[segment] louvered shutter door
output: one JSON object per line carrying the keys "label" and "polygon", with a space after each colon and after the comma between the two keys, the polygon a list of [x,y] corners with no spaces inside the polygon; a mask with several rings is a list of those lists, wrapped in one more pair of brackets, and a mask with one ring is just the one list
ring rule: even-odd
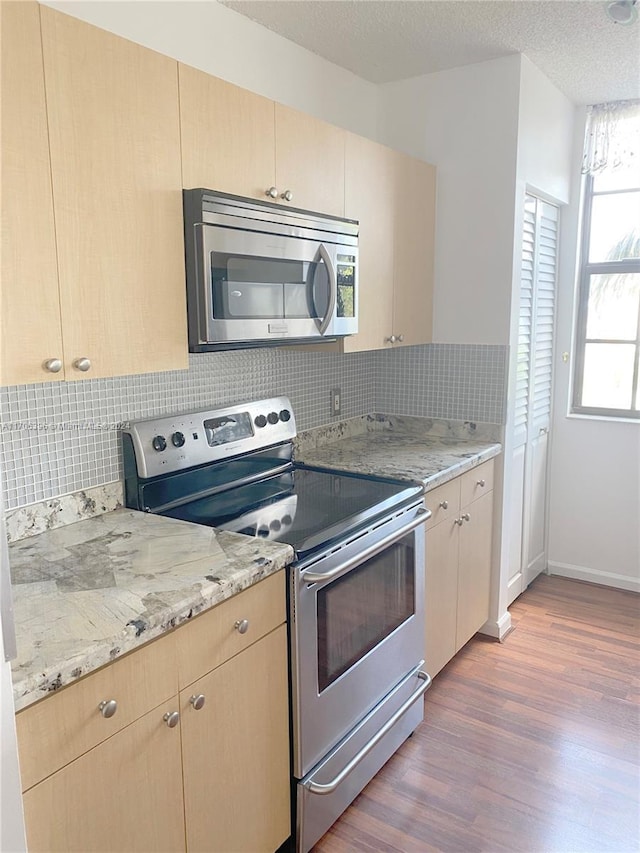
{"label": "louvered shutter door", "polygon": [[530,427],[535,435],[541,429],[549,427],[551,408],[553,342],[555,299],[557,248],[558,236],[558,208],[538,200],[536,220],[536,240],[534,290],[534,313],[531,368],[531,385],[529,398],[530,412]]}
{"label": "louvered shutter door", "polygon": [[535,269],[536,199],[526,195],[525,202],[522,244],[520,297],[518,341],[514,421],[514,448],[526,443],[529,408],[529,392],[533,299],[533,288]]}

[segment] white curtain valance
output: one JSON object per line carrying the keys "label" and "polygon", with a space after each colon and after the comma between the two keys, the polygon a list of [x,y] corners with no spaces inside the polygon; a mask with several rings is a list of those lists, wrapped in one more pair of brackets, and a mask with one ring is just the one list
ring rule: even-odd
{"label": "white curtain valance", "polygon": [[606,169],[616,169],[623,165],[629,165],[631,160],[640,158],[640,99],[599,104],[588,107],[582,173],[594,175]]}

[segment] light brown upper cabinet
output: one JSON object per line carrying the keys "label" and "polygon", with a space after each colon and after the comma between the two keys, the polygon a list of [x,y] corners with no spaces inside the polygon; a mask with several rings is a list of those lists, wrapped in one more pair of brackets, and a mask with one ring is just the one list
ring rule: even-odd
{"label": "light brown upper cabinet", "polygon": [[269,188],[275,185],[275,137],[274,102],[188,66],[179,63],[180,115],[182,138],[182,163],[184,188],[200,187],[263,200]]}
{"label": "light brown upper cabinet", "polygon": [[344,214],[344,131],[310,116],[279,104],[188,66],[180,64],[179,68],[183,171],[184,188],[201,187],[339,216]]}
{"label": "light brown upper cabinet", "polygon": [[89,378],[187,368],[187,357],[177,65],[173,60],[49,8],[41,7],[42,34],[64,351],[64,370],[66,379]]}
{"label": "light brown upper cabinet", "polygon": [[435,224],[435,167],[394,150],[396,199],[395,204],[394,263],[394,299],[392,335],[397,339],[395,345],[409,346],[431,342],[432,336],[434,238]]}
{"label": "light brown upper cabinet", "polygon": [[384,346],[385,338],[391,334],[394,296],[394,203],[388,203],[395,198],[395,152],[370,140],[350,133],[346,139],[345,217],[359,220],[359,279],[358,334],[343,339],[344,352],[379,349]]}
{"label": "light brown upper cabinet", "polygon": [[340,217],[344,215],[345,153],[345,142],[346,132],[334,126],[280,104],[275,104],[276,143],[276,188],[282,198],[293,206]]}
{"label": "light brown upper cabinet", "polygon": [[[1,205],[2,227],[1,262],[1,302],[0,383],[17,384],[64,378],[62,367],[63,351],[56,260],[53,208],[42,55],[40,36],[40,10],[35,2],[2,2],[0,6],[1,24],[1,89],[2,111],[1,147],[2,169]],[[61,366],[59,372],[48,372],[43,365],[48,360]]]}
{"label": "light brown upper cabinet", "polygon": [[346,144],[345,173],[345,215],[360,222],[359,319],[359,334],[344,340],[343,351],[358,351],[428,343],[432,336],[433,267],[435,207],[435,168],[424,162],[349,133]]}

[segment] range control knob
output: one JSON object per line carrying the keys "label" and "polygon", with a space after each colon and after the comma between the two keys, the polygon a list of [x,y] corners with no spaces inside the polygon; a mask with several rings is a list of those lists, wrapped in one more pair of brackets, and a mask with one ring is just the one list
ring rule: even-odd
{"label": "range control knob", "polygon": [[263,415],[262,414],[255,417],[254,421],[255,425],[260,428],[262,428],[266,426],[267,422],[267,418]]}
{"label": "range control knob", "polygon": [[177,431],[172,434],[171,439],[173,445],[178,448],[183,446],[185,443],[185,437],[183,433],[179,431]]}
{"label": "range control knob", "polygon": [[161,452],[165,450],[167,446],[167,442],[165,437],[161,435],[155,435],[152,440],[152,446],[156,451]]}
{"label": "range control knob", "polygon": [[278,423],[279,419],[278,413],[274,412],[270,412],[267,416],[267,419],[269,423],[273,425]]}
{"label": "range control knob", "polygon": [[280,421],[284,422],[288,422],[291,417],[291,413],[288,409],[284,409],[280,411],[279,416]]}

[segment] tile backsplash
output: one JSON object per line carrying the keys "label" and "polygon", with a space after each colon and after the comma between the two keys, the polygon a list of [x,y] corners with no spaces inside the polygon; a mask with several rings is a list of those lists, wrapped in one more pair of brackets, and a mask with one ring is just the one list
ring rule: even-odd
{"label": "tile backsplash", "polygon": [[504,423],[507,346],[433,344],[394,350],[343,355],[274,348],[191,355],[189,370],[115,378],[14,386],[0,389],[0,460],[4,474],[5,507],[9,509],[118,480],[121,476],[119,423],[174,412],[212,408],[228,404],[284,394],[290,397],[300,431],[331,422],[329,390],[341,387],[342,419],[373,412]]}

